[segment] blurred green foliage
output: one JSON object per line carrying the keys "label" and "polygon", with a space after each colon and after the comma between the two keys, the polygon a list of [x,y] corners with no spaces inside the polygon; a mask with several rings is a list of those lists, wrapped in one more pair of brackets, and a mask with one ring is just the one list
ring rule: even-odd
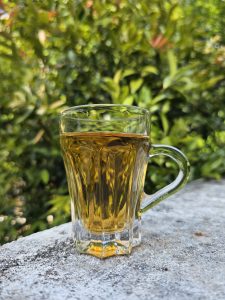
{"label": "blurred green foliage", "polygon": [[[69,220],[70,214],[66,179],[58,141],[58,113],[68,106],[90,103],[121,103],[140,106],[150,109],[152,113],[152,142],[170,144],[178,147],[186,153],[192,165],[191,179],[202,177],[220,179],[225,173],[225,36],[224,1],[179,0],[140,0],[92,0],[82,1],[76,0],[14,1],[0,0],[0,179],[0,242],[4,243],[22,236]],[[176,169],[171,162],[158,159],[153,161],[147,174],[146,191],[157,189],[169,182],[176,173]]]}

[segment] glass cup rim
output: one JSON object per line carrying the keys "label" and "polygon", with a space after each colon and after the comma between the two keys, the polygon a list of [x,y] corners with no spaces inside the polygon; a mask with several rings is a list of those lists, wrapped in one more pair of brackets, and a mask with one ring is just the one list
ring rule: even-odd
{"label": "glass cup rim", "polygon": [[[136,120],[141,119],[139,118],[147,115],[150,116],[150,111],[144,108],[136,106],[131,105],[117,104],[88,104],[84,105],[80,105],[69,107],[65,109],[60,113],[60,118],[67,117],[67,115],[70,117],[68,114],[71,112],[79,111],[79,110],[91,108],[107,108],[112,107],[112,108],[116,107],[127,108],[128,112],[130,108],[131,113],[132,112],[131,110],[138,112],[138,115],[135,117],[126,117],[113,119],[117,121],[122,120]],[[72,118],[77,120],[94,121],[107,121],[105,120],[96,120],[85,118],[76,117],[72,117]]]}

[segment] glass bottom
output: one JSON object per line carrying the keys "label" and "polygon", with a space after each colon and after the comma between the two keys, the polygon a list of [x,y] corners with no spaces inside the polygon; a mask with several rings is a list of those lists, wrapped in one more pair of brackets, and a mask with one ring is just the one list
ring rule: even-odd
{"label": "glass bottom", "polygon": [[99,234],[91,233],[86,230],[81,226],[80,222],[75,222],[73,225],[73,229],[75,244],[76,248],[79,253],[87,254],[95,256],[99,258],[106,258],[111,256],[124,255],[129,255],[131,252],[133,247],[140,245],[141,241],[141,231],[140,224],[141,226],[140,220],[135,220],[132,229],[126,229],[120,232],[112,233],[103,233]]}
{"label": "glass bottom", "polygon": [[81,253],[89,254],[95,256],[99,258],[106,258],[111,256],[120,255],[127,255],[131,253],[131,248],[128,243],[120,241],[121,240],[116,240],[108,242],[103,242],[100,240],[90,240],[92,241],[84,242],[82,241],[76,242],[76,246],[77,250]]}

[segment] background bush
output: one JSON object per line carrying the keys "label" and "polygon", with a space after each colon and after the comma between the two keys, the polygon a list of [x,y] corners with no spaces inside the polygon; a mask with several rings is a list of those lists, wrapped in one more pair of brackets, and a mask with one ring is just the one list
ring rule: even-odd
{"label": "background bush", "polygon": [[[170,144],[178,147],[187,154],[192,166],[191,179],[202,177],[220,179],[225,173],[225,44],[224,20],[225,2],[218,0],[210,1],[190,0],[182,1],[140,0],[95,0],[81,1],[77,0],[13,1],[0,1],[0,171],[0,243],[7,242],[22,236],[69,220],[69,205],[66,179],[58,141],[58,113],[68,106],[90,103],[119,103],[142,106],[152,111],[152,142]],[[157,189],[169,182],[176,173],[176,169],[172,163],[157,158],[157,165],[154,160],[147,174],[146,191]]]}

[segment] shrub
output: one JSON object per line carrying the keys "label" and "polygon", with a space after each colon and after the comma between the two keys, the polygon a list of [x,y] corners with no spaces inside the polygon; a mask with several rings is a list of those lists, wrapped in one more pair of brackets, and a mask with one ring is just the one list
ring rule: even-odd
{"label": "shrub", "polygon": [[[0,241],[3,243],[16,238],[69,220],[68,192],[64,169],[58,142],[58,113],[68,106],[90,103],[117,103],[142,106],[152,111],[152,142],[170,144],[178,147],[187,154],[192,166],[191,179],[202,177],[220,179],[225,173],[225,132],[224,128],[225,88],[225,66],[224,25],[223,12],[225,5],[222,1],[167,1],[153,0],[149,6],[149,0],[135,1],[118,0],[58,1],[54,0],[38,1],[19,0],[15,3],[0,0],[0,113],[0,134],[1,138],[0,151]],[[169,161],[159,160],[153,161],[147,174],[146,191],[158,189],[172,180],[176,172],[175,166]]]}

